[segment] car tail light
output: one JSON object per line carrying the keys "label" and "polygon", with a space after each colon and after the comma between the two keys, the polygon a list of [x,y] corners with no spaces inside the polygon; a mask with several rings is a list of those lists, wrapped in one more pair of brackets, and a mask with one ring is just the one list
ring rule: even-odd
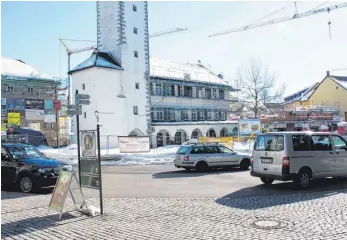
{"label": "car tail light", "polygon": [[290,158],[288,157],[283,157],[282,160],[282,166],[289,166],[290,164]]}
{"label": "car tail light", "polygon": [[183,158],[184,161],[189,161],[189,156],[184,156],[184,160]]}

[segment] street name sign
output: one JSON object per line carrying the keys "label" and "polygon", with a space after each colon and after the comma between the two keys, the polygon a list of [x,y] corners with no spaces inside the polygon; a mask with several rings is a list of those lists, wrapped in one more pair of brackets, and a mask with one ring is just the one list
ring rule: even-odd
{"label": "street name sign", "polygon": [[86,99],[77,99],[76,97],[75,103],[79,105],[89,105],[91,103],[90,100]]}
{"label": "street name sign", "polygon": [[86,99],[86,100],[90,99],[90,95],[86,94],[77,94],[76,93],[75,98],[79,100]]}

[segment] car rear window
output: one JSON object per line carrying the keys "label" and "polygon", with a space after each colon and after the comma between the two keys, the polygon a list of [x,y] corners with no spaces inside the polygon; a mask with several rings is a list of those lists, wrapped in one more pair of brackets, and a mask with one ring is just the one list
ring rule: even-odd
{"label": "car rear window", "polygon": [[256,142],[254,146],[254,149],[257,151],[282,151],[284,148],[284,136],[282,135],[261,135],[257,137]]}
{"label": "car rear window", "polygon": [[188,147],[182,146],[181,146],[177,152],[177,154],[181,155],[185,155],[187,153]]}

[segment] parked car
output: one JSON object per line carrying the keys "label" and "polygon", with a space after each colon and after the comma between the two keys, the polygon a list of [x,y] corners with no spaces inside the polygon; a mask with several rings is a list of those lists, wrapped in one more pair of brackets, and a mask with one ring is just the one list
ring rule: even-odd
{"label": "parked car", "polygon": [[31,145],[19,143],[4,143],[1,147],[1,183],[5,185],[11,185],[15,184],[22,192],[33,192],[37,191],[41,188],[55,185],[58,175],[61,170],[72,171],[72,166],[64,164],[64,163],[57,160],[46,157],[33,146]]}
{"label": "parked car", "polygon": [[252,169],[250,174],[255,177],[260,177],[261,181],[266,184],[270,184],[275,180],[289,181],[293,180],[295,184],[302,188],[308,187],[312,179],[330,177],[347,177],[347,141],[339,135],[335,133],[321,132],[278,132],[258,135],[255,142],[252,157]]}
{"label": "parked car", "polygon": [[7,135],[5,141],[1,141],[4,142],[12,142],[25,143],[30,144],[37,147],[41,145],[48,146],[47,140],[43,134],[42,132],[30,129],[20,128],[13,128],[13,131],[7,130]]}
{"label": "parked car", "polygon": [[181,146],[176,153],[174,161],[174,165],[178,168],[183,168],[187,170],[194,169],[198,171],[205,171],[209,168],[218,167],[224,167],[237,166],[244,170],[249,169],[251,163],[250,160],[250,155],[242,154],[236,152],[220,144],[210,143],[212,144],[192,144]]}

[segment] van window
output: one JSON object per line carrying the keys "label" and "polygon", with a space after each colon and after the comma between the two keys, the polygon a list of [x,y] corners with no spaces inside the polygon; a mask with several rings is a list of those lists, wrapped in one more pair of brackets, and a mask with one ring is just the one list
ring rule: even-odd
{"label": "van window", "polygon": [[188,148],[184,146],[181,146],[177,152],[177,154],[181,155],[185,155],[187,152]]}
{"label": "van window", "polygon": [[312,135],[312,142],[311,147],[313,151],[330,151],[332,150],[332,146],[329,135]]}
{"label": "van window", "polygon": [[309,138],[309,136],[307,135],[293,135],[292,138],[293,145],[294,151],[310,151]]}
{"label": "van window", "polygon": [[204,147],[193,147],[190,153],[193,154],[204,154],[205,152]]}
{"label": "van window", "polygon": [[284,148],[284,136],[282,135],[262,135],[264,136],[259,136],[257,137],[254,149],[258,151],[282,151]]}
{"label": "van window", "polygon": [[333,141],[335,148],[336,151],[347,151],[347,145],[346,143],[341,137],[337,136],[332,136]]}

